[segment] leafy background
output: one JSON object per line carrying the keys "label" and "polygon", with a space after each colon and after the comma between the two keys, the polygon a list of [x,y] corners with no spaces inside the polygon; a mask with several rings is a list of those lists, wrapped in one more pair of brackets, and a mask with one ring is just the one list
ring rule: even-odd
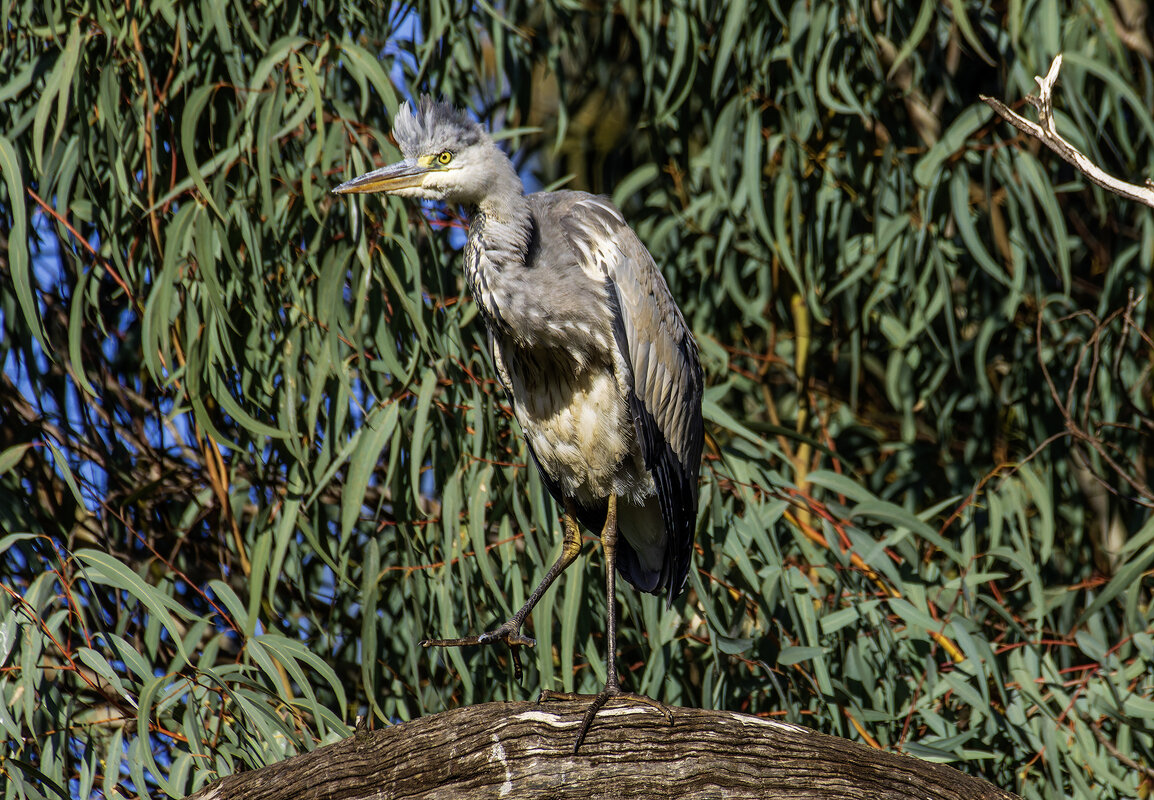
{"label": "leafy background", "polygon": [[347,736],[358,714],[377,727],[471,702],[533,697],[539,688],[594,690],[603,679],[600,551],[592,546],[531,617],[538,644],[518,685],[503,651],[421,651],[417,639],[480,629],[515,609],[559,548],[557,512],[533,471],[483,354],[481,328],[458,275],[462,222],[457,210],[330,196],[334,184],[396,157],[388,123],[402,98],[426,90],[468,107],[500,133],[528,180],[611,193],[657,258],[698,336],[707,372],[707,443],[696,565],[688,591],[672,608],[624,589],[621,665],[627,685],[671,702],[773,716],[958,767],[1030,798],[1147,796],[1154,785],[1154,711],[1151,271],[1154,217],[1112,196],[991,117],[977,94],[1022,99],[1059,51],[1066,57],[1056,101],[1061,132],[1108,171],[1137,182],[1154,173],[1154,55],[1146,2],[659,1],[393,5],[297,0],[124,3],[14,0],[0,8],[0,419],[0,783],[4,797],[182,795],[212,780]]}

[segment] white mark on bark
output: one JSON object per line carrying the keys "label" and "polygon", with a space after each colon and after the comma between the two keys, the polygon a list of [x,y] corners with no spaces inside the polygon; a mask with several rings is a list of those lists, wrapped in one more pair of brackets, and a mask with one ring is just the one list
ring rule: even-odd
{"label": "white mark on bark", "polygon": [[489,755],[491,759],[499,762],[505,770],[505,779],[499,790],[499,797],[504,797],[510,794],[513,789],[511,768],[508,763],[505,750],[498,738],[494,734],[493,739],[494,743]]}
{"label": "white mark on bark", "polygon": [[732,715],[735,719],[743,724],[758,725],[777,728],[781,730],[806,734],[813,733],[810,729],[784,722],[742,714],[734,713]]}
{"label": "white mark on bark", "polygon": [[[564,718],[558,714],[537,710],[519,713],[513,718],[520,720],[538,722],[559,728],[568,728],[575,727],[581,723],[581,718]],[[599,710],[597,714],[598,719],[609,717],[624,716],[636,714],[655,714],[654,709],[648,706],[640,705],[617,707],[605,707]]]}
{"label": "white mark on bark", "polygon": [[514,719],[543,723],[555,727],[563,728],[574,727],[580,723],[580,719],[563,719],[559,715],[537,710],[520,713]]}

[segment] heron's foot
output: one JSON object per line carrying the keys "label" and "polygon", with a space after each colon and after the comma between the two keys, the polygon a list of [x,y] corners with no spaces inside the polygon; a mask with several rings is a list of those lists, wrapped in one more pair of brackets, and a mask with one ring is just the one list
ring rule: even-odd
{"label": "heron's foot", "polygon": [[621,690],[619,686],[607,685],[602,691],[594,695],[543,690],[538,700],[539,703],[551,700],[586,700],[590,702],[579,727],[573,750],[574,754],[578,752],[597,714],[610,700],[634,703],[648,706],[664,716],[669,725],[673,725],[674,721],[672,711],[662,703],[644,695]]}
{"label": "heron's foot", "polygon": [[535,647],[536,643],[535,639],[523,635],[520,631],[522,623],[511,618],[494,630],[466,637],[449,639],[425,639],[418,643],[422,648],[437,647],[459,647],[475,645],[489,645],[505,642],[509,647],[515,678],[520,684],[522,676],[522,667],[517,647]]}

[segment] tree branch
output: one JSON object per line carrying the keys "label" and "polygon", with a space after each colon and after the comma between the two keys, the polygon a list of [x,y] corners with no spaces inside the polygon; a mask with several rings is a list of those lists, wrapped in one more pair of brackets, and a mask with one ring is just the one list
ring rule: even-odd
{"label": "tree branch", "polygon": [[332,800],[451,797],[464,799],[501,797],[534,798],[682,798],[705,797],[829,800],[867,797],[879,800],[1008,800],[1016,796],[943,765],[875,749],[789,724],[730,712],[677,708],[672,728],[651,708],[612,704],[600,713],[578,755],[572,754],[573,738],[586,704],[578,703],[491,703],[460,708],[373,732],[361,731],[344,740],[261,769],[226,777],[191,796],[188,800],[278,800],[282,798],[324,798]]}
{"label": "tree branch", "polygon": [[982,100],[1007,121],[1026,134],[1035,138],[1051,149],[1081,172],[1092,182],[1109,191],[1154,209],[1154,182],[1148,179],[1143,186],[1127,183],[1108,174],[1075,148],[1057,132],[1052,108],[1052,91],[1061,66],[1062,56],[1058,53],[1045,77],[1034,77],[1040,88],[1039,97],[1027,96],[1026,100],[1037,109],[1040,124],[1032,122],[1019,115],[997,99],[983,95],[978,95]]}

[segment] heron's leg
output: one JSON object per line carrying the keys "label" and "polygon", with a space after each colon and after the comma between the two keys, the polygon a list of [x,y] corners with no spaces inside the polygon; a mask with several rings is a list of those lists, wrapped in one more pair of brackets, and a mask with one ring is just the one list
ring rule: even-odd
{"label": "heron's leg", "polygon": [[[606,638],[606,665],[607,679],[604,692],[620,690],[619,677],[616,665],[617,621],[616,590],[616,554],[618,533],[616,522],[616,495],[610,495],[606,523],[602,535],[602,541],[605,558],[607,623]],[[598,708],[609,698],[599,701],[595,701],[587,716],[590,723]]]}
{"label": "heron's leg", "polygon": [[611,699],[618,698],[640,703],[650,706],[662,714],[669,723],[673,724],[672,712],[658,701],[640,694],[622,691],[616,665],[617,609],[615,596],[616,582],[616,553],[618,532],[616,518],[617,499],[615,494],[610,494],[605,525],[601,535],[605,557],[607,614],[606,644],[606,683],[602,691],[595,695],[585,695],[547,690],[542,691],[538,702],[554,699],[593,699],[579,726],[573,752],[577,753],[587,734],[597,713]]}
{"label": "heron's leg", "polygon": [[575,520],[575,510],[571,502],[566,504],[566,512],[562,515],[563,533],[563,544],[561,554],[523,605],[513,616],[496,629],[467,637],[448,639],[427,639],[419,642],[420,647],[454,647],[491,644],[503,641],[510,647],[516,681],[521,681],[522,669],[516,646],[534,647],[536,642],[533,638],[525,636],[520,632],[525,619],[559,575],[575,561],[581,550],[581,540],[580,531]]}

